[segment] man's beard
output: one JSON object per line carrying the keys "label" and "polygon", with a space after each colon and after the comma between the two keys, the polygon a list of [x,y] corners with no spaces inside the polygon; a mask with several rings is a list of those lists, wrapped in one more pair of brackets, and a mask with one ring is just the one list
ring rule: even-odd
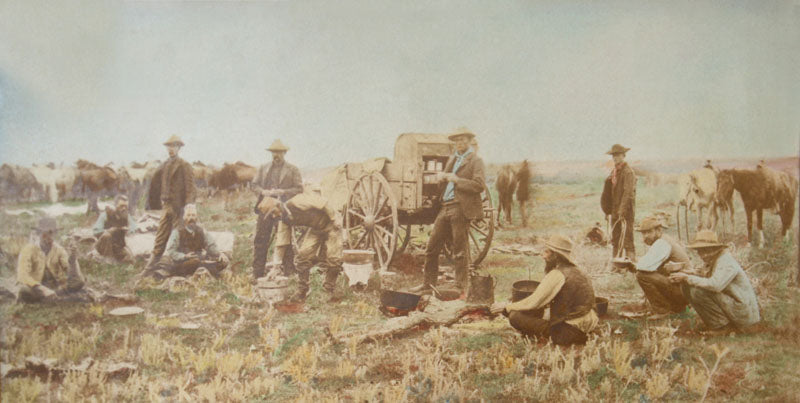
{"label": "man's beard", "polygon": [[548,272],[555,268],[558,264],[559,259],[558,258],[554,258],[550,260],[545,260],[545,272]]}
{"label": "man's beard", "polygon": [[197,227],[197,225],[196,221],[192,220],[193,221],[187,221],[185,224],[186,228],[193,232],[196,231]]}

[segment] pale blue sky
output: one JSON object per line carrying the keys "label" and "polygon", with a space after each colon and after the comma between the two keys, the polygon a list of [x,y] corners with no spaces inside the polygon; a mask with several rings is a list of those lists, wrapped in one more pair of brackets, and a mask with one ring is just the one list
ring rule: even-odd
{"label": "pale blue sky", "polygon": [[800,151],[800,6],[799,1],[645,1],[444,1],[128,2],[0,1],[0,161],[25,164],[86,158],[102,163],[165,158],[164,139],[177,132],[187,144],[181,155],[188,160],[262,162],[268,157],[264,149],[277,137],[292,148],[287,158],[301,167],[320,167],[392,154],[395,137],[402,132],[445,132],[463,125],[477,132],[486,161],[600,159],[611,144],[618,142],[632,148],[629,159],[691,157],[761,157],[795,155]]}

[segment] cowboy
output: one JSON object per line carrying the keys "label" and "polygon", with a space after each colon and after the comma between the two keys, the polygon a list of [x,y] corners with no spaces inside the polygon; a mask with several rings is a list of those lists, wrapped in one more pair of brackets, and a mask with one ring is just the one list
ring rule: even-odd
{"label": "cowboy", "polygon": [[[554,344],[561,345],[584,344],[587,340],[587,333],[595,329],[599,322],[595,307],[595,300],[593,288],[589,279],[577,266],[571,258],[572,242],[566,237],[555,235],[546,240],[542,256],[545,261],[545,276],[530,296],[514,303],[496,302],[490,308],[492,313],[502,313],[507,316],[512,327],[529,337],[549,337]],[[534,312],[548,306],[550,310],[549,320],[542,319],[540,314]]]}
{"label": "cowboy", "polygon": [[229,259],[224,253],[220,253],[214,240],[204,228],[197,223],[197,207],[193,204],[189,204],[184,207],[183,223],[172,231],[167,244],[166,253],[148,274],[156,278],[161,279],[172,276],[189,276],[195,273],[199,268],[204,268],[215,277],[229,265]]}
{"label": "cowboy", "polygon": [[708,271],[707,277],[678,272],[670,274],[670,280],[681,285],[687,298],[704,323],[706,334],[720,334],[743,329],[760,321],[760,314],[757,298],[751,282],[742,268],[727,249],[726,245],[719,243],[715,232],[708,230],[698,231],[695,240],[687,246],[695,250],[705,264]]}
{"label": "cowboy", "polygon": [[[624,161],[626,154],[630,149],[615,143],[606,154],[611,155],[615,166],[606,180],[601,200],[601,205],[607,220],[611,220],[612,229],[611,239],[613,247],[613,255],[617,256],[621,249],[625,250],[625,255],[632,261],[636,260],[633,236],[633,230],[636,192],[636,177],[631,167]],[[623,226],[625,230],[623,241],[620,239]]]}
{"label": "cowboy", "polygon": [[[320,266],[326,269],[326,274],[322,289],[332,295],[334,291],[336,279],[342,270],[342,247],[341,220],[334,210],[329,207],[325,198],[314,193],[302,193],[291,198],[285,203],[276,198],[266,197],[256,206],[259,212],[271,219],[279,219],[287,225],[308,227],[309,231],[305,235],[295,258],[295,264],[299,282],[297,291],[290,299],[295,302],[305,301],[309,290],[310,271],[313,265],[318,262]],[[267,276],[271,277],[276,276],[279,270],[272,270]]]}
{"label": "cowboy", "polygon": [[168,161],[164,162],[152,178],[149,198],[151,199],[151,208],[157,209],[164,208],[159,224],[150,260],[147,265],[147,269],[152,269],[164,253],[170,234],[183,215],[184,206],[194,202],[196,193],[192,167],[189,163],[178,157],[179,150],[184,144],[178,136],[174,135],[163,144],[167,147],[169,157]]}
{"label": "cowboy", "polygon": [[[276,140],[266,149],[272,153],[272,162],[260,166],[253,182],[254,187],[259,190],[256,206],[266,197],[273,197],[285,202],[303,191],[301,174],[298,168],[285,161],[285,155],[288,149],[280,140]],[[254,241],[253,275],[257,279],[265,275],[265,268],[270,239],[275,223],[265,215],[260,213],[257,207],[253,210],[258,216]],[[282,268],[283,272],[290,273],[294,270],[294,253],[291,238],[292,232],[290,227],[282,221],[278,221],[275,239],[275,250],[273,254],[273,261]]]}
{"label": "cowboy", "polygon": [[636,279],[645,295],[646,300],[651,306],[651,319],[662,318],[670,314],[683,312],[688,303],[679,285],[669,282],[670,271],[689,271],[691,267],[689,256],[685,249],[672,237],[663,232],[667,227],[656,215],[644,218],[636,230],[642,233],[644,243],[650,247],[646,254],[635,264],[631,263],[629,267],[636,273]]}
{"label": "cowboy", "polygon": [[125,240],[126,233],[133,234],[136,229],[136,222],[128,212],[128,200],[126,196],[122,195],[117,195],[115,203],[115,208],[107,207],[100,215],[94,225],[93,232],[98,241],[95,244],[95,249],[100,255],[113,258],[118,261],[133,262],[134,258],[130,250],[126,245]]}
{"label": "cowboy", "polygon": [[91,300],[90,295],[84,290],[85,280],[80,270],[74,250],[69,253],[59,244],[53,240],[58,230],[56,220],[47,216],[39,221],[37,229],[39,236],[38,242],[30,243],[23,247],[18,257],[17,274],[17,279],[19,286],[18,300],[27,303],[47,301],[86,301]]}
{"label": "cowboy", "polygon": [[481,195],[485,188],[484,163],[469,144],[476,136],[467,130],[459,130],[447,137],[455,144],[455,152],[446,163],[444,172],[438,174],[441,208],[436,217],[430,237],[428,241],[425,255],[424,280],[422,285],[412,288],[412,292],[430,292],[437,282],[439,273],[438,266],[439,255],[447,241],[447,237],[452,237],[453,256],[456,286],[463,291],[466,290],[469,258],[468,241],[468,231],[471,220],[481,219],[484,215]]}

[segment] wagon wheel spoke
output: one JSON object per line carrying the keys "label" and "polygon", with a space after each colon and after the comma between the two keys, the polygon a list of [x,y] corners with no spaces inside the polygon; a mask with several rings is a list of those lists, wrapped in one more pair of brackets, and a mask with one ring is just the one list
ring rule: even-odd
{"label": "wagon wheel spoke", "polygon": [[487,230],[476,224],[472,224],[471,227],[471,229],[481,234],[485,238],[487,235]]}
{"label": "wagon wheel spoke", "polygon": [[350,214],[354,215],[358,217],[362,220],[366,219],[365,218],[365,216],[359,213],[352,209],[348,209],[348,214]]}
{"label": "wagon wheel spoke", "polygon": [[363,224],[361,224],[348,228],[348,231],[361,230],[363,230],[364,229]]}
{"label": "wagon wheel spoke", "polygon": [[385,259],[384,256],[385,251],[377,233],[373,233],[373,241],[376,243],[375,248],[376,253],[379,260],[380,266],[383,267]]}
{"label": "wagon wheel spoke", "polygon": [[[369,233],[368,231],[364,231],[361,235],[356,243],[354,244],[354,248],[357,249],[361,245],[362,241],[366,240],[366,238]],[[369,242],[367,239],[367,245],[365,246],[369,246]]]}
{"label": "wagon wheel spoke", "polygon": [[388,230],[384,228],[381,226],[376,226],[375,228],[379,230],[390,240],[392,236],[392,233]]}
{"label": "wagon wheel spoke", "polygon": [[[380,214],[380,213],[386,206],[389,199],[387,195],[386,197],[382,198],[384,199],[379,203],[378,202],[375,210],[374,210],[376,214]],[[377,197],[376,200],[377,202]]]}
{"label": "wagon wheel spoke", "polygon": [[379,224],[380,224],[388,220],[391,220],[393,217],[391,215],[387,215],[387,216],[381,218],[375,221],[377,222],[374,223]]}
{"label": "wagon wheel spoke", "polygon": [[383,197],[383,203],[381,201],[381,192],[380,192],[383,187],[383,185],[379,182],[378,181],[377,189],[373,194],[374,198],[374,202],[373,207],[375,214],[379,214],[383,206],[382,204],[389,198],[387,197]]}
{"label": "wagon wheel spoke", "polygon": [[355,193],[361,196],[361,197],[355,199],[357,204],[361,211],[365,213],[365,215],[371,212],[370,208],[370,204],[368,200],[369,196],[365,186],[362,181],[359,181],[356,186],[354,190]]}

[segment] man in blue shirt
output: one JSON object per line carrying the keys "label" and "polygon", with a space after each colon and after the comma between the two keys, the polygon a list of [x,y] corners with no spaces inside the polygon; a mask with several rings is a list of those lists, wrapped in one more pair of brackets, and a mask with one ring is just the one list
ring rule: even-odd
{"label": "man in blue shirt", "polygon": [[422,285],[413,288],[411,292],[429,292],[436,285],[438,277],[438,259],[448,237],[452,236],[453,255],[456,285],[463,292],[466,288],[468,279],[467,275],[469,261],[468,232],[470,221],[484,217],[481,195],[485,188],[484,162],[477,156],[470,143],[476,135],[466,130],[460,130],[448,137],[455,145],[455,152],[447,162],[444,173],[440,173],[439,180],[441,188],[441,208],[435,220],[427,246],[424,270],[424,281]]}
{"label": "man in blue shirt", "polygon": [[126,247],[125,237],[127,233],[134,234],[136,227],[136,222],[128,212],[128,198],[122,194],[116,197],[115,208],[107,207],[99,216],[93,228],[93,232],[97,240],[95,248],[100,255],[113,258],[119,261],[133,262],[134,258],[129,248]]}

